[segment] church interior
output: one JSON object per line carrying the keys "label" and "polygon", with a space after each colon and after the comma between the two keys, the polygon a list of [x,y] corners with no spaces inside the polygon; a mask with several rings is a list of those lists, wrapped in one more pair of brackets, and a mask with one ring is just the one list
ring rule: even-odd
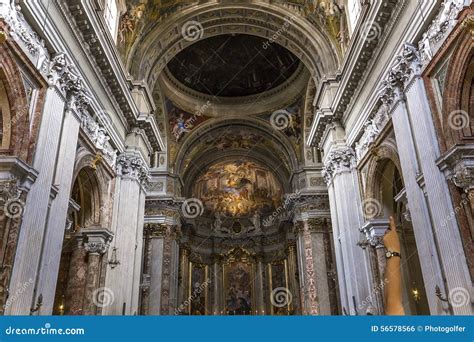
{"label": "church interior", "polygon": [[199,0],[0,0],[0,314],[7,315],[385,315],[387,252],[383,239],[393,216],[400,242],[401,301],[406,315],[474,315],[474,123],[474,47],[474,4],[469,0]]}

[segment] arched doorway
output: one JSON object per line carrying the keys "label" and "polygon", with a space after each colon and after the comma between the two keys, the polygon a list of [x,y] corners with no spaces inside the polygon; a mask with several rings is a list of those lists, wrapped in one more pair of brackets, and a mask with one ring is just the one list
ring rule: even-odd
{"label": "arched doorway", "polygon": [[376,179],[380,179],[380,197],[381,208],[380,217],[388,219],[392,214],[396,221],[399,233],[401,245],[402,262],[401,265],[403,290],[402,299],[406,314],[411,315],[425,315],[429,314],[429,309],[424,286],[416,241],[407,206],[404,193],[404,184],[399,169],[392,160],[386,159],[380,163],[379,175]]}
{"label": "arched doorway", "polygon": [[68,226],[64,238],[57,284],[53,314],[58,315],[73,315],[82,314],[84,299],[87,268],[87,254],[83,247],[84,238],[81,236],[82,229],[99,225],[100,215],[100,195],[98,182],[93,169],[87,167],[80,170],[74,183],[71,194],[71,200],[72,204],[78,210],[71,210],[68,217]]}

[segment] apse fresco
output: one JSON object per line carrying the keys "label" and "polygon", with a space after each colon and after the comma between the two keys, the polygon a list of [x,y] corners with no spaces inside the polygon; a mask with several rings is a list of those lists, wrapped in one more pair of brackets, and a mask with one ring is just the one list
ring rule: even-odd
{"label": "apse fresco", "polygon": [[225,267],[225,296],[226,314],[231,315],[250,315],[252,312],[252,280],[251,273],[252,275],[251,265],[240,261],[239,262],[235,262]]}
{"label": "apse fresco", "polygon": [[201,123],[208,119],[208,117],[204,116],[200,113],[193,114],[185,111],[179,108],[171,101],[168,98],[165,102],[169,120],[169,126],[170,132],[175,141],[175,142],[179,142],[184,135],[190,132],[197,126]]}
{"label": "apse fresco", "polygon": [[280,205],[282,194],[281,186],[273,174],[269,169],[251,161],[241,161],[218,163],[210,167],[203,175],[199,177],[195,185],[195,197],[199,198],[203,203],[206,210],[212,213],[235,217],[252,216],[257,212],[261,214],[267,212],[272,211]]}

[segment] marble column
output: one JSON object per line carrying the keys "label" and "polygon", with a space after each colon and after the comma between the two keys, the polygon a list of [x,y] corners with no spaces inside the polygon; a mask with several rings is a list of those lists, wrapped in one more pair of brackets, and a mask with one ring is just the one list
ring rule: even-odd
{"label": "marble column", "polygon": [[256,278],[255,276],[256,284],[257,301],[256,304],[256,312],[252,313],[255,314],[261,315],[265,314],[265,301],[264,294],[265,296],[264,281],[264,272],[263,259],[263,255],[258,255],[256,259],[257,263],[256,264]]}
{"label": "marble column", "polygon": [[128,152],[118,156],[116,168],[117,176],[116,181],[111,232],[115,235],[112,243],[118,263],[110,264],[106,272],[105,287],[109,293],[113,293],[114,301],[109,305],[103,308],[102,313],[106,315],[133,315],[138,314],[138,307],[143,249],[143,227],[145,194],[144,185],[148,178],[148,170],[144,161],[139,155],[133,152]]}
{"label": "marble column", "polygon": [[384,289],[386,284],[385,277],[385,273],[386,259],[385,254],[386,250],[383,244],[383,236],[388,228],[389,226],[389,219],[374,219],[369,221],[368,221],[362,226],[361,231],[365,236],[365,241],[361,243],[361,247],[366,251],[368,262],[371,264],[371,268],[375,274],[373,274],[372,294],[366,299],[365,303],[360,303],[360,310],[366,310],[363,312],[380,315],[384,314]]}
{"label": "marble column", "polygon": [[[336,259],[338,279],[340,288],[341,302],[344,314],[358,315],[357,307],[370,295],[370,286],[371,280],[363,251],[358,245],[361,238],[360,228],[363,222],[362,207],[356,164],[355,153],[352,148],[345,145],[344,140],[336,142],[326,154],[324,164],[323,175],[328,185],[328,189]],[[335,125],[332,129],[340,135],[344,136],[340,125]]]}
{"label": "marble column", "polygon": [[177,235],[177,227],[168,226],[161,224],[148,223],[145,228],[149,231],[148,236],[150,240],[150,279],[149,312],[150,315],[175,315],[177,310],[183,310],[172,293],[177,293],[178,285],[177,287],[178,269],[177,265],[178,259],[179,247],[176,241]]}
{"label": "marble column", "polygon": [[85,287],[87,279],[87,264],[86,260],[87,256],[87,252],[84,246],[84,236],[80,233],[73,237],[75,240],[75,245],[73,248],[71,257],[67,284],[65,298],[66,305],[65,310],[65,315],[83,315]]}
{"label": "marble column", "polygon": [[301,314],[299,285],[297,277],[298,268],[297,264],[296,249],[296,241],[291,241],[288,246],[288,261],[289,283],[289,289],[292,295],[292,299],[291,308],[295,314]]}
{"label": "marble column", "polygon": [[313,257],[314,272],[316,284],[318,303],[318,313],[321,315],[331,315],[331,307],[328,278],[328,272],[326,260],[331,257],[325,254],[325,236],[328,232],[326,219],[322,218],[308,219],[308,226],[311,236],[312,251]]}
{"label": "marble column", "polygon": [[300,268],[300,279],[302,283],[302,291],[301,293],[303,305],[303,313],[306,315],[318,315],[318,296],[316,282],[316,275],[314,267],[313,244],[310,229],[307,220],[296,222],[298,235],[298,241],[297,245]]}
{"label": "marble column", "polygon": [[212,272],[213,276],[212,285],[213,283],[213,315],[221,315],[223,308],[221,305],[221,297],[222,291],[221,293],[222,288],[221,284],[222,278],[222,269],[220,257],[216,256],[212,259],[214,261],[212,266],[213,270]]}
{"label": "marble column", "polygon": [[97,314],[97,306],[101,307],[109,303],[101,301],[101,294],[98,292],[99,286],[101,263],[102,256],[105,254],[112,239],[112,234],[105,229],[93,229],[89,228],[82,231],[85,240],[84,245],[85,250],[87,253],[87,271],[84,295],[84,315],[93,315]]}
{"label": "marble column", "polygon": [[189,272],[189,247],[181,245],[179,251],[180,249],[180,256],[179,275],[178,298],[178,307],[185,302],[188,296],[189,282],[189,276],[188,278]]}

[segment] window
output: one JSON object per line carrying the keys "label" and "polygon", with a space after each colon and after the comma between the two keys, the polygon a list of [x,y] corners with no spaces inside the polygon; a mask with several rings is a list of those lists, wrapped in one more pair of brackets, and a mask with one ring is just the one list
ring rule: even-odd
{"label": "window", "polygon": [[106,0],[106,3],[104,15],[105,21],[110,33],[111,33],[114,42],[116,42],[119,17],[119,12],[116,0]]}
{"label": "window", "polygon": [[6,90],[2,81],[0,79],[0,149],[7,149],[10,144],[10,107],[9,102],[7,96]]}
{"label": "window", "polygon": [[359,20],[360,10],[361,12],[360,0],[349,0],[347,1],[348,7],[347,5],[348,12],[347,10],[349,24],[350,34],[352,34],[357,24],[358,18]]}

